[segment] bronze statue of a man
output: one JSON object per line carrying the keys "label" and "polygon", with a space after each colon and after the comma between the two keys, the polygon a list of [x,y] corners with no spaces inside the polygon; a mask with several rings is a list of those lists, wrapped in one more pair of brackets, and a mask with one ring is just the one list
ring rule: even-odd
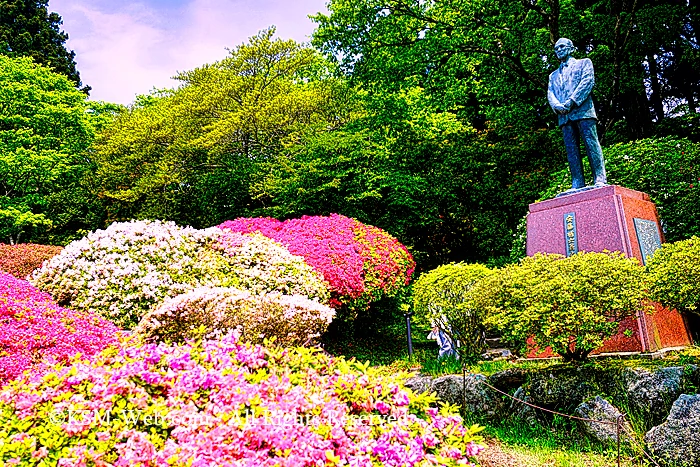
{"label": "bronze statue of a man", "polygon": [[597,118],[591,95],[594,84],[594,72],[591,60],[587,58],[578,60],[570,55],[576,50],[571,40],[562,38],[556,42],[554,49],[561,65],[549,75],[548,96],[549,104],[558,116],[558,123],[562,130],[572,179],[572,187],[568,193],[586,187],[583,173],[582,158],[580,151],[580,141],[583,141],[593,174],[594,187],[599,187],[607,184],[603,155],[597,134],[596,123]]}

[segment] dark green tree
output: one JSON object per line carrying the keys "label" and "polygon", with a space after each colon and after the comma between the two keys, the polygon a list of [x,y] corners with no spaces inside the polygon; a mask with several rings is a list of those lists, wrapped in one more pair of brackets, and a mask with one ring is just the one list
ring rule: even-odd
{"label": "dark green tree", "polygon": [[[65,46],[68,35],[60,29],[62,21],[60,14],[48,11],[48,0],[0,0],[0,53],[13,57],[26,56],[33,58],[35,62],[48,67],[55,71],[68,77],[79,89],[82,85],[80,76],[75,63],[75,52],[67,50]],[[85,86],[81,88],[85,93],[90,91],[90,86]]]}
{"label": "dark green tree", "polygon": [[553,115],[546,102],[547,76],[558,63],[552,52],[553,43],[561,36],[571,38],[581,54],[592,58],[596,67],[596,100],[603,129],[614,128],[628,138],[653,134],[654,124],[674,108],[665,101],[676,96],[694,109],[700,78],[694,60],[698,49],[694,25],[697,21],[697,8],[686,0],[450,0],[330,0],[327,15],[319,14],[314,19],[318,24],[313,41],[316,46],[339,61],[341,68],[353,81],[371,90],[386,89],[394,91],[416,84],[426,89],[442,110],[456,112],[479,130],[484,119],[502,129],[526,131],[553,125]]}
{"label": "dark green tree", "polygon": [[98,103],[87,103],[85,94],[76,89],[68,78],[34,62],[28,57],[11,58],[0,54],[0,241],[13,243],[23,241],[54,241],[59,243],[70,239],[79,230],[92,229],[99,225],[101,209],[82,183],[85,176],[95,171],[89,151],[96,130],[110,120],[115,106]]}

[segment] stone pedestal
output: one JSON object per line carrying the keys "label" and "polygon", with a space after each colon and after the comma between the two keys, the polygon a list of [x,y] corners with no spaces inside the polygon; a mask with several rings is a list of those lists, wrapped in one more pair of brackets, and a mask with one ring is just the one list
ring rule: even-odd
{"label": "stone pedestal", "polygon": [[[623,252],[626,256],[638,258],[643,265],[664,240],[656,208],[647,194],[613,185],[609,185],[536,203],[530,205],[527,220],[527,255],[531,256],[538,252],[553,253],[569,256],[579,251],[601,252],[605,250]],[[631,318],[622,322],[619,333],[608,341],[598,352],[643,351],[655,351],[664,348],[689,345],[691,342],[687,328],[681,315],[676,310],[667,310],[657,305],[657,311],[650,315],[639,314],[635,320]]]}

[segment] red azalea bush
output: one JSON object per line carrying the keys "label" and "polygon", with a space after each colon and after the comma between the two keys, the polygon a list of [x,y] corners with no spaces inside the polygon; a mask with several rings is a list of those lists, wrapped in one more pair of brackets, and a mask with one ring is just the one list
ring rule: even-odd
{"label": "red azalea bush", "polygon": [[292,254],[303,256],[310,265],[322,274],[325,280],[330,284],[332,305],[336,307],[342,305],[363,306],[383,296],[391,296],[408,283],[415,267],[413,257],[403,245],[385,231],[338,214],[328,216],[310,216],[282,221],[270,218],[241,218],[221,224],[220,228],[242,233],[258,232],[286,246]]}
{"label": "red azalea bush", "polygon": [[41,267],[43,262],[48,260],[60,253],[63,248],[59,246],[32,244],[24,244],[10,245],[0,243],[0,270],[8,273],[17,278],[24,279],[33,271]]}
{"label": "red azalea bush", "polygon": [[81,314],[58,306],[49,294],[41,292],[24,280],[18,279],[8,274],[0,272],[0,385],[21,375],[24,370],[31,369],[42,372],[50,365],[67,362],[78,353],[88,357],[97,353],[116,341],[117,327],[98,317]]}

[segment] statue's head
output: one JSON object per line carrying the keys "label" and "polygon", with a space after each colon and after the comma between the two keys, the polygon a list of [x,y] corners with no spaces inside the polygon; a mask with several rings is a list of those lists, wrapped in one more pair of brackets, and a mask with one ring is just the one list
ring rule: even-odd
{"label": "statue's head", "polygon": [[576,49],[573,44],[571,40],[567,38],[560,38],[556,43],[554,47],[555,53],[559,60],[563,60],[570,56]]}

